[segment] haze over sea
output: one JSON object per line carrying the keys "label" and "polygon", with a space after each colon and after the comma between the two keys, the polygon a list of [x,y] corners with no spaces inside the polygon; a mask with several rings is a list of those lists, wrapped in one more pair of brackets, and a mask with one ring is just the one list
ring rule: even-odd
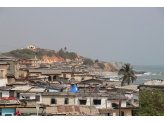
{"label": "haze over sea", "polygon": [[[142,84],[146,81],[153,79],[160,79],[164,80],[164,65],[137,65],[133,67],[134,70],[138,72],[141,71],[147,72],[143,74],[136,74],[137,78],[136,82],[130,83],[133,84]],[[110,74],[112,75],[106,74],[105,77],[108,77],[112,80],[119,80],[120,76],[119,76],[116,74]]]}

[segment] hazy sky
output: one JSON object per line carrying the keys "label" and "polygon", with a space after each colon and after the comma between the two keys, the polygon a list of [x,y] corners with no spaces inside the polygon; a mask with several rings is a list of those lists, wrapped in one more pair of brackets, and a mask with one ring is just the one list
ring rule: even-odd
{"label": "hazy sky", "polygon": [[130,63],[134,65],[164,65],[164,59],[163,55],[164,51],[164,8],[61,8],[0,8],[0,52],[6,52],[17,49],[24,48],[29,44],[33,44],[41,48],[52,49],[57,51],[61,48],[67,47],[68,52],[75,52],[79,55],[90,58],[108,62],[113,61],[126,62]]}

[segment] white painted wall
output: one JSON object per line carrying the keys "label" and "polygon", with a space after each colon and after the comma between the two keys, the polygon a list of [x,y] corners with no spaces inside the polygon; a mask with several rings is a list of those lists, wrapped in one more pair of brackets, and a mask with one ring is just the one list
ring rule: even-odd
{"label": "white painted wall", "polygon": [[40,93],[35,94],[40,96],[40,102],[38,103],[42,103],[42,94]]}
{"label": "white painted wall", "polygon": [[53,90],[49,89],[49,92],[59,92],[59,90]]}
{"label": "white painted wall", "polygon": [[134,99],[137,99],[139,102],[139,96],[135,95],[133,95],[133,102],[134,104]]}
{"label": "white painted wall", "polygon": [[7,78],[5,79],[0,79],[0,86],[6,86],[7,82]]}
{"label": "white painted wall", "polygon": [[[27,97],[29,97],[31,99],[35,99],[35,95],[20,95],[20,99],[25,99]],[[25,98],[23,98],[24,96]],[[23,97],[22,98],[22,96],[23,96]]]}
{"label": "white painted wall", "polygon": [[1,91],[0,92],[2,92],[2,97],[9,97],[9,91]]}
{"label": "white painted wall", "polygon": [[[106,108],[106,99],[107,101],[107,106],[108,108],[112,108],[112,102],[109,100],[107,100],[107,97],[95,97],[97,98],[101,98],[101,105],[94,105],[93,102],[93,97],[91,97],[91,99],[92,105],[96,107],[97,109]],[[80,105],[80,103],[78,99],[79,98],[83,98],[81,97],[75,97],[75,105]],[[86,106],[90,106],[90,97],[84,97],[88,99],[87,100]],[[126,101],[121,101],[121,107],[126,107]]]}
{"label": "white painted wall", "polygon": [[[93,102],[93,97],[91,97],[91,101],[92,105],[96,107],[98,109],[102,108],[106,108],[106,104],[105,100],[107,100],[107,97],[95,97],[97,98],[101,98],[101,105],[94,105]],[[80,105],[80,103],[78,99],[79,98],[83,98],[81,97],[75,97],[75,105]],[[90,97],[84,97],[88,99],[87,100],[86,106],[90,106]],[[107,101],[107,107],[111,107],[111,101]]]}
{"label": "white painted wall", "polygon": [[18,96],[17,95],[17,92],[15,90],[14,92],[14,97]]}
{"label": "white painted wall", "polygon": [[102,93],[105,93],[107,91],[105,90],[98,90]]}
{"label": "white painted wall", "polygon": [[[38,95],[40,96],[40,102],[39,103],[43,102],[42,101],[42,97],[41,93],[38,93],[35,95],[20,95],[20,99],[25,99],[27,97],[30,97],[30,99],[36,99],[36,95]],[[22,98],[22,96],[26,97],[25,98]]]}
{"label": "white painted wall", "polygon": [[121,107],[126,107],[126,101],[121,101]]}

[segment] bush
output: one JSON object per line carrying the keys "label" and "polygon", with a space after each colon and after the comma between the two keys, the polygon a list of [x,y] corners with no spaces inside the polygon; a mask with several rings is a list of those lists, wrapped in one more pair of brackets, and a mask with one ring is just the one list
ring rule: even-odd
{"label": "bush", "polygon": [[105,66],[103,63],[102,63],[98,63],[98,66],[102,68],[103,70]]}
{"label": "bush", "polygon": [[148,89],[144,89],[140,92],[139,99],[139,104],[140,104],[139,108],[136,113],[136,116],[164,116],[164,95],[162,90],[155,88],[157,89],[146,88]]}
{"label": "bush", "polygon": [[95,60],[95,64],[96,63],[100,62],[97,60],[99,59]]}
{"label": "bush", "polygon": [[94,64],[92,60],[88,59],[86,59],[83,63],[84,65],[88,65],[93,66],[93,64]]}

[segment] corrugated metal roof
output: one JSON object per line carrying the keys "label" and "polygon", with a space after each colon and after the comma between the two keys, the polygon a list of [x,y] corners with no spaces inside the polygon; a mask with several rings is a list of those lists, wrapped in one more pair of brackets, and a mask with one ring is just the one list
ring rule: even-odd
{"label": "corrugated metal roof", "polygon": [[26,91],[32,88],[32,86],[17,86],[17,87],[10,89],[12,90],[25,91]]}
{"label": "corrugated metal roof", "polygon": [[43,74],[61,74],[63,72],[72,72],[72,70],[65,70],[51,69],[29,69],[29,72],[41,72]]}
{"label": "corrugated metal roof", "polygon": [[20,95],[36,95],[36,93],[20,93]]}
{"label": "corrugated metal roof", "polygon": [[127,90],[137,90],[137,87],[140,85],[126,85],[128,86],[116,87],[115,88]]}
{"label": "corrugated metal roof", "polygon": [[40,93],[45,91],[45,88],[33,88],[28,92],[37,92],[35,93],[39,92],[40,92]]}

